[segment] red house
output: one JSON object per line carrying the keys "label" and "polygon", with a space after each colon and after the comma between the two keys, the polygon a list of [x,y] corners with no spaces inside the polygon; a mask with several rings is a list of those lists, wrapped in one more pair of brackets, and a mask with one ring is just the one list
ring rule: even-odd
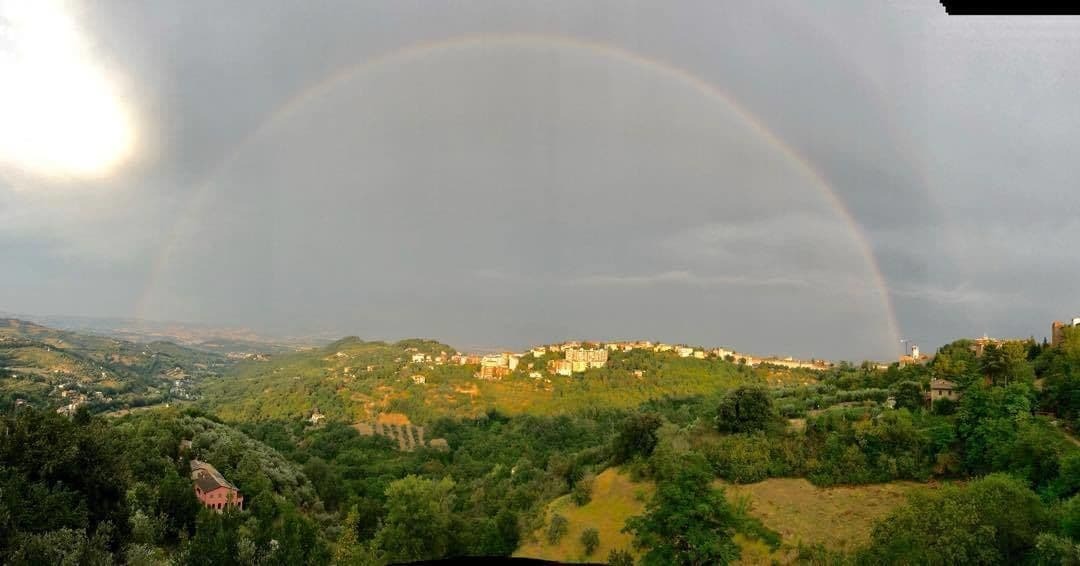
{"label": "red house", "polygon": [[219,512],[227,507],[243,508],[243,496],[234,485],[227,481],[211,464],[197,460],[191,460],[190,465],[195,494],[199,500],[205,507],[219,511]]}

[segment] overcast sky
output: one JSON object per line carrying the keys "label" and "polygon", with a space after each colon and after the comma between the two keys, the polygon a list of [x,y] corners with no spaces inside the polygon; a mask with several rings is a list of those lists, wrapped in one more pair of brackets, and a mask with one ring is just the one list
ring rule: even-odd
{"label": "overcast sky", "polygon": [[242,326],[278,335],[331,332],[373,339],[424,336],[467,348],[514,347],[571,338],[638,338],[733,347],[746,352],[853,359],[895,357],[904,338],[930,349],[960,336],[1047,336],[1050,320],[1078,315],[1080,172],[1080,19],[947,17],[937,2],[617,2],[32,2],[0,1],[0,310],[25,313],[136,317]]}

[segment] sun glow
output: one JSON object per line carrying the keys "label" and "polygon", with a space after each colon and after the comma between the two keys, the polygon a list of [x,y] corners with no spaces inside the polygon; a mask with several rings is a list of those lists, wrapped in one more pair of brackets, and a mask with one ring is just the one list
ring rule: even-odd
{"label": "sun glow", "polygon": [[130,112],[106,70],[92,58],[88,43],[70,16],[67,4],[52,0],[0,2],[0,166],[13,167],[38,175],[85,177],[99,177],[109,173],[133,155],[135,134]]}

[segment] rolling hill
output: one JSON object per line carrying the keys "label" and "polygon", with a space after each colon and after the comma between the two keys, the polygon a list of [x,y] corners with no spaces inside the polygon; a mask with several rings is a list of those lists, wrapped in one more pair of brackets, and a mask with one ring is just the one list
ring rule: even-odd
{"label": "rolling hill", "polygon": [[222,356],[166,342],[139,344],[114,338],[55,329],[19,319],[0,319],[0,406],[27,404],[42,407],[68,407],[71,411],[83,404],[96,411],[194,399],[196,385],[206,378],[220,375],[231,362]]}
{"label": "rolling hill", "polygon": [[678,398],[712,394],[744,381],[764,379],[762,372],[722,360],[681,358],[670,352],[657,353],[650,351],[612,352],[607,367],[588,370],[573,377],[557,376],[544,371],[550,354],[537,358],[523,356],[518,368],[499,380],[477,379],[478,365],[435,361],[411,362],[414,353],[446,358],[456,352],[451,346],[432,340],[410,339],[392,343],[364,341],[351,336],[320,348],[275,357],[272,361],[244,361],[229,369],[225,378],[205,385],[205,407],[230,421],[306,418],[316,408],[331,421],[366,422],[383,413],[405,413],[413,422],[428,423],[440,417],[472,418],[494,411],[510,415],[561,415],[601,408],[628,409],[653,399]]}

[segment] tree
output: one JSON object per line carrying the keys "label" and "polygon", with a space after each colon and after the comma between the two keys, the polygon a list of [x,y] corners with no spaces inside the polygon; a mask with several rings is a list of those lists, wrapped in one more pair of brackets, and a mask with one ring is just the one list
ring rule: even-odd
{"label": "tree", "polygon": [[275,526],[273,539],[278,541],[280,546],[275,552],[275,560],[284,564],[320,564],[329,562],[331,556],[319,535],[318,528],[312,520],[302,514],[290,504],[285,503],[281,512],[280,523]]}
{"label": "tree", "polygon": [[1037,564],[1055,564],[1065,566],[1075,566],[1080,565],[1080,546],[1067,538],[1048,533],[1041,533],[1036,540],[1035,556]]}
{"label": "tree", "polygon": [[956,420],[957,434],[963,444],[963,459],[968,472],[974,474],[983,474],[1008,468],[1012,457],[1012,448],[1021,426],[1031,420],[1033,393],[1025,383],[1014,382],[1007,387],[993,387],[977,384],[969,386],[960,400]]}
{"label": "tree", "polygon": [[18,537],[16,546],[11,553],[10,564],[17,565],[54,564],[71,565],[108,566],[114,563],[107,545],[111,530],[110,523],[101,523],[95,536],[87,537],[86,532],[69,529],[60,529],[38,534],[22,534]]}
{"label": "tree", "polygon": [[759,431],[764,430],[778,418],[773,403],[772,396],[766,388],[759,386],[748,386],[744,385],[728,393],[721,402],[718,409],[716,419],[717,428],[722,432],[742,433]]}
{"label": "tree", "polygon": [[1064,535],[1075,541],[1080,541],[1080,495],[1071,498],[1062,506],[1061,513],[1061,530]]}
{"label": "tree", "polygon": [[159,489],[159,507],[165,514],[164,535],[171,541],[176,541],[183,537],[191,535],[194,531],[200,505],[193,492],[190,481],[180,477],[174,468],[170,468],[161,482]]}
{"label": "tree", "polygon": [[599,533],[597,529],[592,527],[588,527],[581,534],[580,539],[584,552],[586,556],[591,556],[599,545]]}
{"label": "tree", "polygon": [[455,485],[452,479],[446,478],[436,481],[409,475],[403,479],[392,482],[386,490],[386,515],[382,526],[375,536],[375,546],[385,552],[389,560],[400,561],[428,560],[444,556],[451,544],[451,517],[454,501],[453,490]]}
{"label": "tree", "polygon": [[613,453],[616,463],[626,462],[638,456],[646,458],[651,455],[658,441],[657,431],[663,422],[657,413],[635,413],[624,420],[614,441]]}
{"label": "tree", "polygon": [[593,484],[595,479],[594,475],[590,473],[585,475],[575,482],[574,486],[571,493],[571,498],[577,506],[584,506],[591,500]]}
{"label": "tree", "polygon": [[337,546],[334,553],[333,560],[334,564],[339,565],[352,565],[360,562],[360,554],[361,546],[358,540],[356,528],[359,520],[359,514],[356,506],[353,506],[347,515],[342,528],[342,533],[337,542]]}
{"label": "tree", "polygon": [[959,382],[963,384],[968,383],[975,374],[977,364],[973,350],[971,340],[964,339],[955,341],[940,348],[930,363],[931,369],[935,377]]}
{"label": "tree", "polygon": [[345,522],[341,527],[341,535],[337,541],[337,547],[334,552],[334,565],[339,566],[361,566],[382,564],[370,545],[362,542],[356,536],[356,525],[360,523],[360,513],[354,505],[346,517]]}
{"label": "tree", "polygon": [[872,532],[871,543],[860,558],[867,563],[938,564],[956,564],[1023,563],[1025,557],[1035,546],[1038,533],[1048,526],[1046,511],[1037,495],[1016,478],[1002,474],[993,474],[962,487],[946,487],[936,492],[914,494],[908,503],[877,523]]}
{"label": "tree", "polygon": [[308,460],[303,467],[303,471],[317,491],[328,509],[334,510],[346,496],[341,480],[327,462],[321,458],[316,456]]}
{"label": "tree", "polygon": [[992,384],[997,385],[999,384],[1008,385],[1008,377],[1009,365],[1007,356],[1004,350],[992,344],[986,347],[979,361],[980,372],[989,379]]}
{"label": "tree", "polygon": [[893,386],[892,393],[896,401],[896,408],[905,408],[912,411],[916,411],[922,406],[923,400],[923,394],[922,387],[918,382],[912,381],[900,381]]}
{"label": "tree", "polygon": [[666,565],[673,564],[688,565],[727,564],[739,558],[739,550],[731,538],[737,521],[722,491],[711,487],[712,476],[707,464],[699,457],[687,456],[673,479],[660,482],[653,498],[647,505],[645,514],[628,519],[623,530],[634,534],[634,547],[646,550],[642,563],[648,565]]}
{"label": "tree", "polygon": [[943,397],[933,401],[932,410],[933,414],[941,416],[947,416],[955,413],[957,406],[956,402],[946,397]]}
{"label": "tree", "polygon": [[502,508],[495,517],[495,530],[498,536],[498,546],[495,553],[509,556],[518,547],[520,540],[520,531],[517,514],[513,510],[506,508]]}
{"label": "tree", "polygon": [[221,514],[208,510],[204,510],[199,513],[194,536],[191,540],[187,550],[187,565],[192,566],[227,564],[232,563],[232,559],[237,553],[237,540],[235,528],[230,528],[226,523],[231,512]]}
{"label": "tree", "polygon": [[549,523],[546,533],[547,542],[551,545],[557,544],[566,533],[568,529],[568,522],[566,518],[559,514],[554,514],[549,522]]}

